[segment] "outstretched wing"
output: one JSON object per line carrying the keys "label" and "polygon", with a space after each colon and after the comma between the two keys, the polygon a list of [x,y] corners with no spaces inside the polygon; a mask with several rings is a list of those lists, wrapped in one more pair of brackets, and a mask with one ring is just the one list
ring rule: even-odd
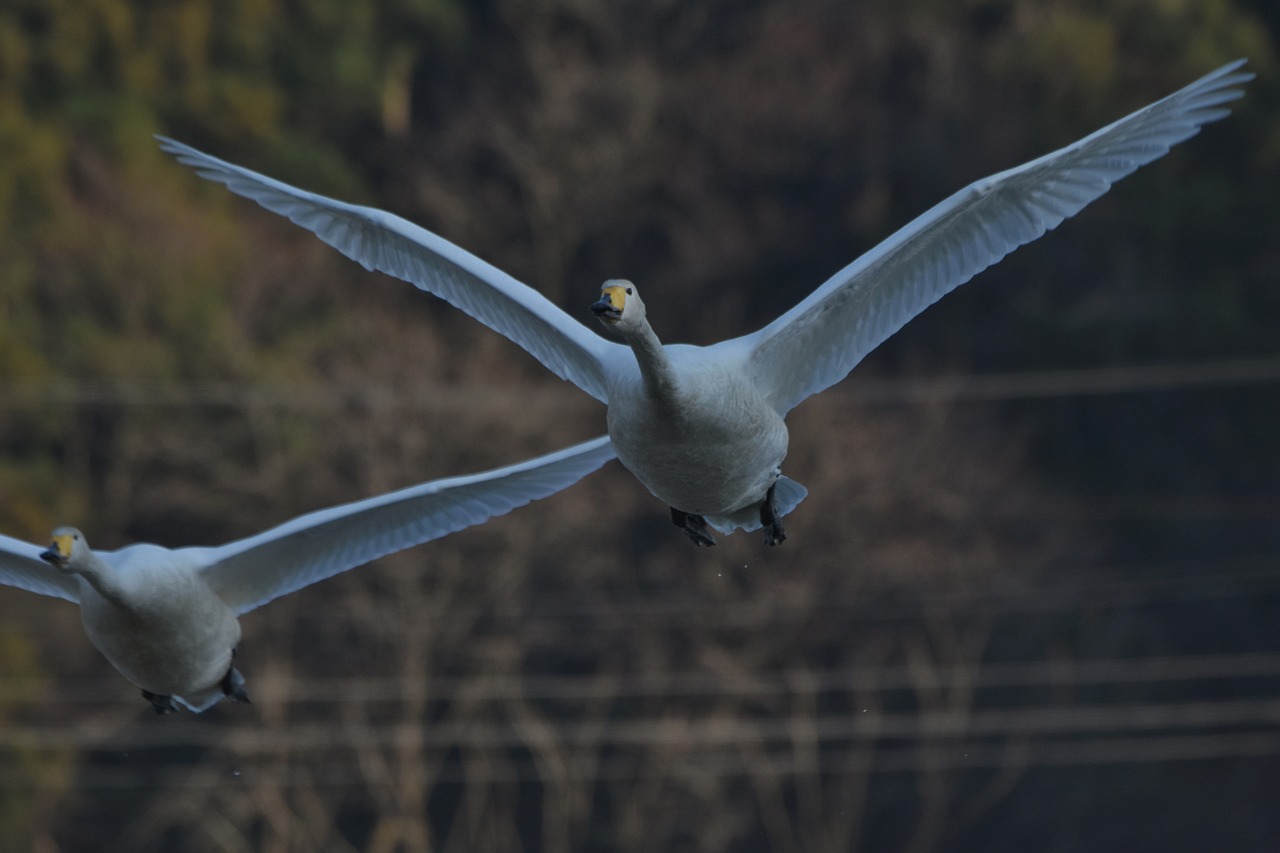
{"label": "outstretched wing", "polygon": [[43,595],[59,598],[78,604],[78,593],[77,582],[73,576],[60,572],[39,558],[42,549],[24,541],[0,535],[0,583]]}
{"label": "outstretched wing", "polygon": [[552,495],[602,466],[616,455],[606,435],[548,455],[484,473],[434,481],[376,497],[304,515],[255,536],[210,549],[188,549],[206,566],[202,571],[209,584],[239,615],[267,602],[380,557],[479,524],[535,500]]}
{"label": "outstretched wing", "polygon": [[607,402],[605,367],[624,347],[593,332],[531,288],[439,236],[390,213],[368,207],[352,205],[310,193],[211,156],[171,139],[157,136],[163,149],[207,179],[212,180],[315,233],[318,237],[367,269],[377,270],[402,279],[441,298],[518,344],[561,378],[572,382],[602,402]]}
{"label": "outstretched wing", "polygon": [[1230,112],[1222,105],[1243,95],[1237,87],[1253,78],[1253,73],[1239,72],[1243,59],[1224,66],[1180,90],[1056,152],[976,182],[938,204],[830,278],[801,303],[758,332],[727,342],[748,352],[748,362],[759,386],[779,413],[785,413],[806,398],[843,379],[864,356],[935,301],[1021,245],[1036,239],[1105,193],[1114,182],[1167,153],[1172,146],[1196,134],[1202,125],[1225,117]]}

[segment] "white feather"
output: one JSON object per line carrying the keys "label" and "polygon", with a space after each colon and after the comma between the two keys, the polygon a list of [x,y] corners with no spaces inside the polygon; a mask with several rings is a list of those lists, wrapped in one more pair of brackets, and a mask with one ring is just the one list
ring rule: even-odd
{"label": "white feather", "polygon": [[0,535],[0,583],[80,603],[85,630],[91,641],[126,678],[152,694],[169,697],[199,712],[224,697],[221,681],[230,669],[231,655],[241,635],[236,617],[271,600],[383,556],[469,527],[560,491],[615,457],[607,435],[573,447],[489,472],[433,481],[368,499],[307,514],[254,536],[221,546],[170,549],[143,543],[112,551],[91,551],[80,532],[60,527],[53,535],[72,545],[61,570],[42,561],[38,546]]}
{"label": "white feather", "polygon": [[[384,211],[351,205],[306,192],[162,137],[160,146],[203,176],[292,219],[362,265],[394,275],[444,299],[519,344],[559,376],[574,382],[610,407],[609,424],[621,460],[655,495],[682,512],[704,515],[717,527],[759,527],[758,515],[787,448],[786,430],[765,413],[783,416],[801,401],[843,379],[865,355],[925,308],[1019,246],[1037,238],[1107,191],[1111,184],[1229,113],[1223,105],[1242,95],[1238,87],[1252,78],[1237,60],[1186,87],[1058,151],[974,183],[932,208],[830,278],[799,304],[757,332],[707,347],[660,346],[644,319],[625,318],[614,327],[635,352],[599,337],[533,290],[440,237]],[[666,377],[658,394],[645,384],[658,374]],[[789,488],[787,505],[804,495]]]}

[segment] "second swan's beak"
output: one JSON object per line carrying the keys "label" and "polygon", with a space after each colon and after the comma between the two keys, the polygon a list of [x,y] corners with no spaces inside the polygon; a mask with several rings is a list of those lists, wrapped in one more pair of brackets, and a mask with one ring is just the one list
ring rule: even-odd
{"label": "second swan's beak", "polygon": [[602,321],[608,323],[617,323],[620,319],[623,312],[615,306],[610,296],[606,294],[590,306],[591,310],[596,317]]}
{"label": "second swan's beak", "polygon": [[56,532],[48,549],[40,554],[39,558],[58,568],[62,568],[66,566],[71,556],[72,548],[72,535],[60,533]]}

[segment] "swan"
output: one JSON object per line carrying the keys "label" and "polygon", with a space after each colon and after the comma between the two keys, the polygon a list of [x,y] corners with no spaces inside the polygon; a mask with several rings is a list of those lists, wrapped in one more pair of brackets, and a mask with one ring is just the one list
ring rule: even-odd
{"label": "swan", "polygon": [[244,678],[232,663],[241,635],[238,617],[272,600],[388,554],[467,528],[568,487],[616,456],[606,435],[569,448],[486,473],[436,480],[364,500],[308,513],[259,534],[216,547],[167,548],[142,542],[113,551],[94,551],[80,530],[65,526],[54,529],[48,549],[0,534],[0,583],[79,604],[84,629],[91,642],[126,679],[138,686],[158,715],[177,710],[178,703],[200,713],[224,698],[248,703]]}
{"label": "swan", "polygon": [[624,279],[607,280],[590,310],[619,343],[594,333],[534,290],[437,235],[381,210],[348,204],[298,189],[161,136],[160,146],[202,176],[291,219],[360,264],[403,279],[447,301],[520,345],[559,377],[572,382],[608,406],[607,424],[620,461],[658,498],[670,506],[672,521],[698,545],[714,544],[708,526],[722,533],[763,528],[768,545],[786,539],[781,519],[807,495],[803,486],[780,474],[789,439],[783,418],[796,404],[843,379],[865,355],[935,301],[1021,245],[1038,238],[1106,192],[1112,184],[1230,112],[1223,105],[1243,95],[1238,86],[1253,78],[1240,59],[1060,150],[973,183],[933,207],[831,277],[790,310],[756,332],[707,346],[662,343],[648,323],[638,287]]}

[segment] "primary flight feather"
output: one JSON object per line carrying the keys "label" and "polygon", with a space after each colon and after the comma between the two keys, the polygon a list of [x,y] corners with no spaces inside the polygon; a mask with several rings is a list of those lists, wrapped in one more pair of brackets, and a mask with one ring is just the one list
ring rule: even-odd
{"label": "primary flight feather", "polygon": [[764,527],[770,545],[786,538],[780,519],[807,494],[802,486],[780,474],[789,439],[782,417],[801,401],[843,379],[864,356],[935,301],[1021,245],[1038,238],[1106,192],[1112,184],[1230,112],[1223,105],[1241,96],[1240,86],[1252,78],[1240,59],[1056,152],[976,182],[932,208],[830,278],[802,302],[759,331],[707,347],[662,344],[647,322],[637,287],[627,280],[607,280],[591,310],[625,345],[602,338],[525,285],[442,238],[389,213],[312,194],[162,137],[161,147],[208,178],[292,220],[365,267],[394,275],[442,298],[519,344],[555,373],[608,405],[608,427],[620,460],[654,494],[670,506],[673,521],[698,544],[713,544],[708,525],[723,532]]}

